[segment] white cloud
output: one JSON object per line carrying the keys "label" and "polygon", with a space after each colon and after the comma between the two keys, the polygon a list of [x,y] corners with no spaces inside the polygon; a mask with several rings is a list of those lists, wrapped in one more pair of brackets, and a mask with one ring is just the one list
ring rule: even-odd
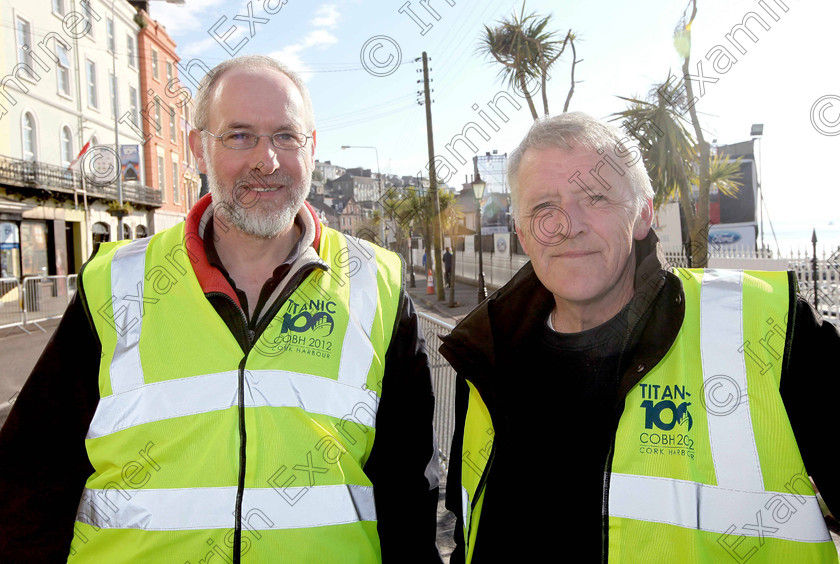
{"label": "white cloud", "polygon": [[310,68],[301,58],[300,53],[305,47],[299,44],[295,44],[283,48],[279,50],[268,53],[268,55],[285,65],[294,72],[301,74],[302,77],[305,81],[309,75]]}
{"label": "white cloud", "polygon": [[311,25],[315,27],[324,27],[331,28],[336,27],[337,23],[340,18],[340,15],[335,4],[327,4],[320,7],[316,12],[316,16],[310,22]]}
{"label": "white cloud", "polygon": [[338,39],[326,30],[320,29],[318,30],[314,30],[308,33],[304,39],[303,46],[306,47],[311,47],[315,46],[320,47],[325,47],[337,43]]}
{"label": "white cloud", "polygon": [[199,29],[203,26],[202,17],[208,13],[208,8],[224,5],[224,0],[203,0],[199,2],[195,2],[176,5],[156,1],[149,9],[151,17],[164,25],[170,35],[174,33],[181,34]]}

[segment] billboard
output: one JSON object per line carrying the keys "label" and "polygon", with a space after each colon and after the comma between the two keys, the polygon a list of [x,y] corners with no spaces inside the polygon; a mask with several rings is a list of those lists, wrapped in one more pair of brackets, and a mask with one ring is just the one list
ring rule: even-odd
{"label": "billboard", "polygon": [[754,222],[745,222],[743,223],[738,223],[711,225],[708,232],[709,246],[709,251],[713,253],[720,251],[755,252],[756,248],[756,242],[757,224]]}
{"label": "billboard", "polygon": [[139,145],[120,145],[120,159],[121,177],[123,182],[140,182],[140,158]]}

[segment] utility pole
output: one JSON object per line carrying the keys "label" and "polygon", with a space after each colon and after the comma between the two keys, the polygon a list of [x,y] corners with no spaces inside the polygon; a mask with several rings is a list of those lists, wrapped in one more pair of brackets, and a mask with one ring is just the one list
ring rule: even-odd
{"label": "utility pole", "polygon": [[424,50],[422,54],[423,70],[424,94],[426,114],[429,162],[430,194],[434,208],[432,220],[435,270],[435,286],[437,298],[440,302],[446,299],[443,282],[441,219],[440,203],[438,197],[436,173],[435,169],[434,150],[429,79],[429,74],[427,54]]}

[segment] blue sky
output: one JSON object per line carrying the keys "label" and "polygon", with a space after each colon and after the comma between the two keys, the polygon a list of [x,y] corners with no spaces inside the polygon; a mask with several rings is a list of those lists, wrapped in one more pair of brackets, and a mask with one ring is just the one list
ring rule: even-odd
{"label": "blue sky", "polygon": [[[472,151],[461,143],[445,148],[471,122],[479,125],[490,139],[470,133],[480,155],[488,151],[511,152],[533,121],[522,97],[519,109],[499,101],[503,117],[488,108],[505,87],[498,79],[498,67],[475,51],[484,27],[520,9],[521,3],[508,0],[396,0],[392,2],[273,0],[187,0],[185,6],[151,2],[151,16],[165,25],[184,61],[199,59],[209,67],[235,54],[270,54],[303,74],[313,98],[318,136],[316,158],[347,166],[363,166],[376,170],[376,151],[365,149],[341,150],[342,145],[375,146],[381,171],[410,176],[427,167],[428,156],[424,107],[417,104],[421,64],[414,61],[426,50],[431,61],[435,154],[446,159],[452,170],[444,172],[456,186],[472,171]],[[764,123],[761,170],[769,217],[777,231],[808,241],[812,226],[840,243],[840,185],[835,168],[840,152],[840,75],[837,71],[836,22],[840,20],[840,2],[833,0],[699,0],[699,13],[692,29],[692,70],[705,75],[697,105],[708,140],[724,144],[749,140],[750,125]],[[673,32],[687,4],[671,0],[603,1],[599,2],[527,0],[526,10],[552,15],[553,27],[563,34],[571,27],[578,35],[575,91],[570,107],[603,118],[626,107],[617,96],[643,95],[682,64],[673,45]],[[569,56],[555,68],[547,88],[551,113],[560,113],[569,88]],[[738,32],[730,42],[726,35],[751,12],[761,17],[765,27],[753,19],[749,25],[757,42]],[[469,162],[462,166],[454,152]]]}

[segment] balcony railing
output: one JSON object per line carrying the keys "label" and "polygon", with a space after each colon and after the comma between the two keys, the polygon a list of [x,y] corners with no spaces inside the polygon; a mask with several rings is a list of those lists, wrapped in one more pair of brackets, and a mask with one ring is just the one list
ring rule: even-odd
{"label": "balcony railing", "polygon": [[[77,171],[72,171],[65,167],[34,161],[16,159],[0,155],[0,184],[58,192],[68,194],[81,193],[83,188],[81,174]],[[160,191],[138,183],[123,182],[123,201],[158,208],[161,204]],[[86,186],[88,197],[117,201],[118,197],[116,182],[106,184],[86,182]]]}

